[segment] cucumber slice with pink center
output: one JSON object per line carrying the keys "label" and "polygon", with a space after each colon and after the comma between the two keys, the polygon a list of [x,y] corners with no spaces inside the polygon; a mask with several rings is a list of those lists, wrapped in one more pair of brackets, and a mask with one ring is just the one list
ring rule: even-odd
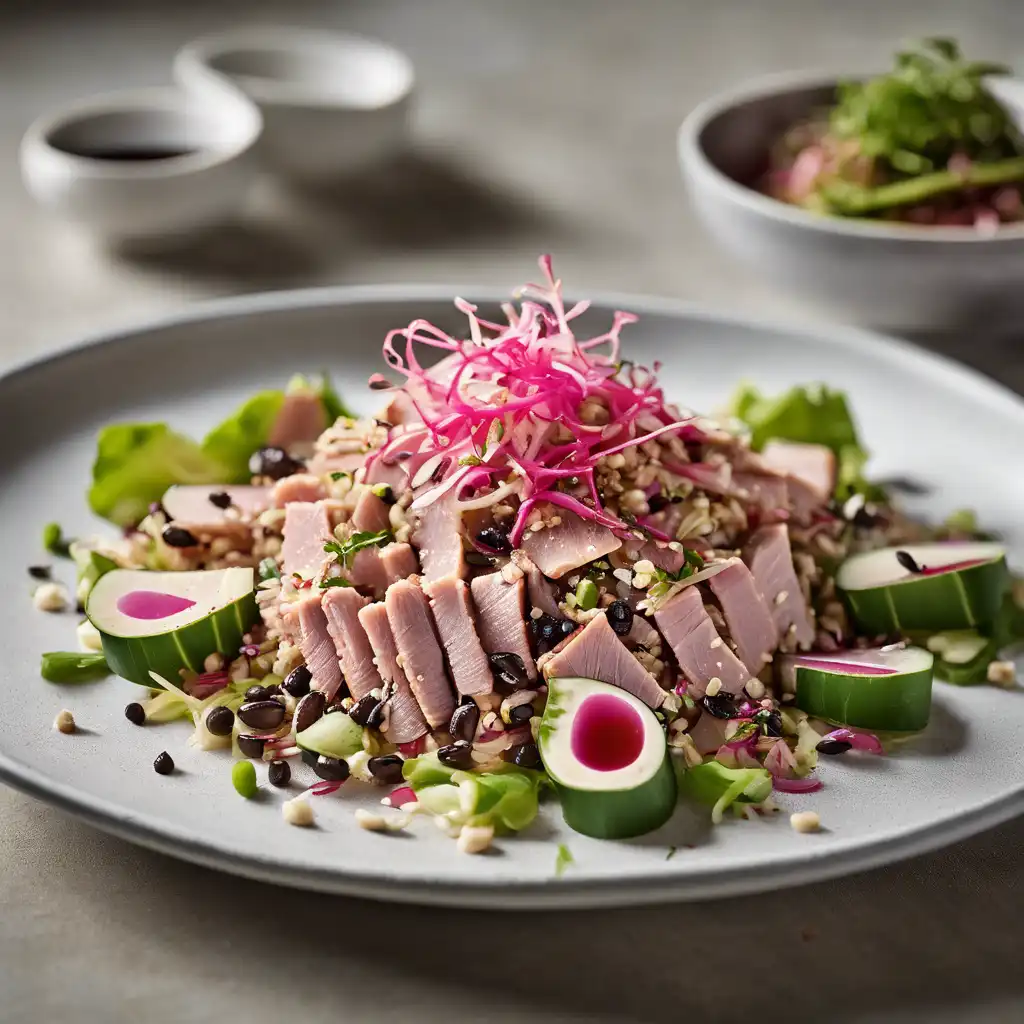
{"label": "cucumber slice with pink center", "polygon": [[873,635],[924,635],[952,629],[987,629],[995,619],[1009,581],[1004,547],[992,543],[972,542],[916,545],[882,549],[853,556],[841,565],[836,576],[836,585],[842,593],[852,615],[862,630]]}
{"label": "cucumber slice with pink center", "polygon": [[796,706],[810,715],[831,723],[875,731],[894,732],[917,732],[926,726],[930,715],[934,658],[929,651],[913,646],[894,645],[886,648],[786,656],[780,660],[784,688],[796,695]]}
{"label": "cucumber slice with pink center", "polygon": [[153,686],[151,671],[178,684],[182,670],[202,674],[205,658],[217,652],[229,660],[237,657],[243,636],[260,620],[254,593],[254,571],[250,568],[235,567],[217,570],[173,572],[119,569],[105,573],[94,585],[88,599],[87,615],[100,634],[104,653],[112,672],[144,686]]}
{"label": "cucumber slice with pink center", "polygon": [[566,823],[577,832],[599,838],[626,838],[653,831],[670,818],[676,802],[676,782],[669,760],[665,733],[658,719],[645,703],[619,687],[584,678],[557,678],[548,680],[549,691],[544,715],[537,735],[542,762],[557,791]]}

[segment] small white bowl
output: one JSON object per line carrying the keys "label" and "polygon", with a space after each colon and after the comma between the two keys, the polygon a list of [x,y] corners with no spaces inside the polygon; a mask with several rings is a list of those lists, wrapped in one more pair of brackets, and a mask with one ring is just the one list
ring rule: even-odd
{"label": "small white bowl", "polygon": [[[170,87],[124,91],[90,98],[34,121],[23,138],[20,151],[21,174],[28,190],[42,207],[113,242],[174,237],[227,219],[243,202],[257,167],[248,155],[262,128],[260,111],[243,96],[225,86],[201,100]],[[180,154],[154,158],[156,152]],[[129,158],[148,151],[149,157]]]}
{"label": "small white bowl", "polygon": [[[761,194],[751,184],[768,166],[768,152],[789,127],[833,101],[837,77],[795,72],[749,82],[700,104],[682,123],[678,140],[680,163],[695,211],[716,243],[765,279],[834,317],[884,328],[928,332],[967,327],[1003,327],[1024,317],[1024,224],[1003,225],[990,237],[971,227],[934,227],[820,215]],[[998,78],[987,84],[1019,122],[1024,124],[1024,86],[1017,80]]]}
{"label": "small white bowl", "polygon": [[406,142],[414,76],[412,64],[402,52],[384,43],[352,35],[281,27],[242,29],[199,38],[178,51],[174,64],[175,79],[187,90],[201,96],[227,79],[261,109],[265,129],[256,149],[267,168],[298,181],[320,183],[363,170],[395,154]]}

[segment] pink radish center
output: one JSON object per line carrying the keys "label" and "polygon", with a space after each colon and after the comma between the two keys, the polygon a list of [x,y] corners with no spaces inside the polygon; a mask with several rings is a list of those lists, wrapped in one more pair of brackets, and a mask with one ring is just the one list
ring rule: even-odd
{"label": "pink radish center", "polygon": [[624,700],[609,694],[598,694],[586,698],[577,711],[571,732],[571,750],[577,761],[585,767],[595,771],[615,771],[632,765],[641,754],[644,740],[644,724],[638,712]]}
{"label": "pink radish center", "polygon": [[823,660],[808,658],[800,658],[798,664],[803,667],[831,672],[839,672],[854,675],[877,676],[895,674],[897,670],[889,667],[856,662],[843,662]]}
{"label": "pink radish center", "polygon": [[126,593],[118,599],[117,606],[118,611],[127,617],[144,620],[153,620],[171,617],[194,606],[196,602],[179,596],[161,592],[145,590],[138,590]]}
{"label": "pink radish center", "polygon": [[922,566],[920,572],[914,575],[925,576],[931,576],[956,571],[960,571],[975,567],[986,563],[987,559],[973,559],[947,565],[930,567],[926,566]]}

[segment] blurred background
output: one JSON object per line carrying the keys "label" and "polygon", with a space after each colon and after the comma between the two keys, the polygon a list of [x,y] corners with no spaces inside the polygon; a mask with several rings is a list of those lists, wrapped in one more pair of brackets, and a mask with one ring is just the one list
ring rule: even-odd
{"label": "blurred background", "polygon": [[[675,137],[682,118],[701,100],[746,78],[800,67],[840,71],[886,68],[899,41],[928,34],[956,36],[970,56],[1014,63],[1024,47],[1024,4],[1018,0],[713,0],[279,0],[0,0],[0,309],[0,369],[99,329],[129,325],[210,297],[310,285],[391,282],[516,285],[530,275],[539,252],[550,252],[572,289],[657,293],[751,315],[810,322],[821,316],[784,296],[711,246],[687,201],[677,162]],[[563,1020],[695,1020],[1020,1021],[1018,859],[1024,828],[1015,822],[944,852],[862,876],[785,893],[699,906],[502,919],[497,939],[511,953],[500,992],[460,962],[458,951],[478,948],[480,916],[291,894],[175,862],[102,835],[8,790],[0,790],[0,1021],[275,1020],[301,1012],[304,1020]],[[17,145],[33,118],[95,92],[171,82],[174,53],[193,36],[244,25],[281,23],[355,31],[390,42],[411,57],[417,77],[408,151],[388,166],[312,193],[269,178],[259,182],[237,222],[150,252],[109,247],[35,205],[20,181]],[[990,332],[982,316],[973,330],[927,338],[927,342],[1024,391],[1024,365],[1013,332]],[[438,936],[396,967],[391,961],[396,935]],[[269,906],[284,931],[270,941],[256,922]]]}

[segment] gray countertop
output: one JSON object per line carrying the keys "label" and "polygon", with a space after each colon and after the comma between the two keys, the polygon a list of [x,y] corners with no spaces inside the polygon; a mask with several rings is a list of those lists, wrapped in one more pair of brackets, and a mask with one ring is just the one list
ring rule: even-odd
{"label": "gray countertop", "polygon": [[[800,66],[840,69],[881,63],[897,39],[926,32],[957,34],[970,54],[1013,61],[1024,33],[1024,4],[998,2],[881,2],[580,2],[428,0],[316,3],[223,2],[8,3],[0,11],[0,216],[5,242],[0,261],[0,366],[96,330],[168,312],[203,297],[309,284],[414,281],[519,284],[546,250],[573,288],[661,293],[756,314],[806,321],[813,316],[745,276],[707,245],[686,205],[675,164],[674,133],[681,116],[702,96],[745,76]],[[1019,969],[1024,823],[1013,823],[937,854],[841,881],[751,898],[629,911],[516,915],[514,890],[492,914],[393,907],[277,889],[186,865],[102,835],[18,794],[0,788],[0,1021],[164,1022],[299,1019],[305,1022],[399,1020],[674,1021],[678,1020],[1015,1021],[1024,1018],[1024,976]],[[35,210],[21,189],[14,158],[18,137],[35,114],[90,91],[166,81],[174,48],[197,33],[241,22],[286,22],[340,26],[384,37],[411,52],[420,76],[415,158],[402,167],[334,197],[301,197],[269,184],[254,199],[246,223],[174,254],[131,259],[105,252]],[[932,342],[1023,391],[1024,363],[1014,339],[981,337]]]}

